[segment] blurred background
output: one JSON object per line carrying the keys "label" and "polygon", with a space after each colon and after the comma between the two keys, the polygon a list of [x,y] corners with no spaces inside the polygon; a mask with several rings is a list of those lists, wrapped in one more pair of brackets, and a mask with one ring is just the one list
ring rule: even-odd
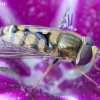
{"label": "blurred background", "polygon": [[[98,0],[19,0],[0,0],[0,26],[11,25],[9,24],[24,25],[37,25],[51,27],[59,27],[60,24],[65,13],[68,12],[70,16],[73,12],[73,27],[75,27],[76,28],[78,33],[85,36],[89,36],[95,41],[95,45],[99,48],[100,48],[100,38],[99,40],[100,34],[100,1]],[[80,100],[99,100],[99,95],[97,95],[100,91],[96,89],[95,85],[93,84],[89,81],[72,67],[71,65],[72,64],[59,62],[42,81],[38,87],[43,89],[43,90],[55,95],[67,95],[76,98]],[[23,82],[28,85],[33,85],[39,78],[43,73],[49,64],[50,64],[51,60],[43,59],[31,58],[33,59],[0,59],[1,66],[5,66],[10,67],[21,76]],[[100,73],[92,67],[92,63],[84,66],[80,66],[81,69],[97,82],[100,83]],[[96,62],[98,66],[100,68],[100,64],[99,57],[97,57]]]}
{"label": "blurred background", "polygon": [[[47,26],[57,26],[57,25],[61,19],[61,18],[64,14],[66,10],[67,9],[69,9],[66,6],[64,7],[61,6],[65,3],[63,2],[66,2],[66,0],[65,1],[59,0],[58,1],[54,0],[27,0],[28,1],[22,0],[20,1],[16,0],[12,1],[14,0],[0,0],[0,25],[5,25],[14,23],[15,24],[27,24]],[[60,15],[59,13],[60,11]]]}

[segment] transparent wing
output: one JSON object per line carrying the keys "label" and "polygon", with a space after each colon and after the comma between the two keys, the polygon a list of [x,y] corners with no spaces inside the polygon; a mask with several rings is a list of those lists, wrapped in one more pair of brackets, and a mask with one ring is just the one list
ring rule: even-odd
{"label": "transparent wing", "polygon": [[[46,38],[42,36],[42,35],[37,32],[31,32],[27,31],[23,32],[24,31],[19,31],[15,33],[8,33],[0,37],[0,57],[11,58],[23,58],[36,56],[37,57],[44,56],[42,57],[54,56],[50,53],[52,52],[56,51],[52,48],[49,48],[49,46],[47,46],[47,42]],[[34,27],[31,28],[34,29]],[[28,26],[27,27],[28,29]]]}
{"label": "transparent wing", "polygon": [[29,48],[25,46],[20,46],[16,45],[11,42],[5,41],[7,40],[2,40],[2,44],[0,44],[0,57],[6,57],[7,58],[12,57],[10,58],[15,57],[16,59],[16,57],[20,58],[20,57],[24,58],[25,56],[25,59],[28,55],[28,57],[31,56],[42,56],[47,57],[51,55],[45,52],[40,52],[40,51],[33,48]]}

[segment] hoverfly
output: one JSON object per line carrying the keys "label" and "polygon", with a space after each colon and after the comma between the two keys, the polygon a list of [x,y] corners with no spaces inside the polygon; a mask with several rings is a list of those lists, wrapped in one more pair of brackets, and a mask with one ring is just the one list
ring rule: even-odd
{"label": "hoverfly", "polygon": [[29,56],[42,56],[47,57],[49,56],[54,58],[56,59],[52,62],[44,73],[43,75],[32,88],[29,89],[31,90],[36,87],[39,83],[44,77],[51,69],[56,63],[59,60],[64,60],[64,61],[72,63],[73,66],[80,72],[89,80],[95,84],[98,88],[100,87],[97,83],[85,74],[77,65],[83,65],[87,64],[92,61],[93,62],[96,57],[96,56],[98,53],[98,49],[95,45],[93,41],[90,37],[86,36],[86,37],[80,35],[74,32],[59,29],[51,28],[37,26],[27,25],[11,25],[3,27],[0,30],[0,57],[11,58],[23,58]]}

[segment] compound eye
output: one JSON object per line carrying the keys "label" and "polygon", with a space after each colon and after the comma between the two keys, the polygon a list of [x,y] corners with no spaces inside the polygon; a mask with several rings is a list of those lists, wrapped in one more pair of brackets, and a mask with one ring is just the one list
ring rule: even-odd
{"label": "compound eye", "polygon": [[86,43],[90,45],[91,46],[95,45],[94,42],[90,37],[86,36],[85,39]]}
{"label": "compound eye", "polygon": [[92,49],[90,45],[85,44],[83,47],[81,52],[80,53],[80,57],[78,62],[76,63],[79,65],[85,65],[90,62],[90,61],[92,58]]}

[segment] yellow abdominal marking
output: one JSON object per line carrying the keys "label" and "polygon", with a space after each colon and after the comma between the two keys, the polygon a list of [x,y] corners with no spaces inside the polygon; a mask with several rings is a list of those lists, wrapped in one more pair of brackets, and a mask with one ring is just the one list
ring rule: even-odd
{"label": "yellow abdominal marking", "polygon": [[45,42],[43,39],[40,39],[38,45],[38,47],[39,51],[44,52]]}
{"label": "yellow abdominal marking", "polygon": [[29,31],[34,33],[39,31],[37,30],[39,29],[35,28],[33,29],[29,29]]}
{"label": "yellow abdominal marking", "polygon": [[49,31],[45,29],[42,29],[42,34],[47,34]]}
{"label": "yellow abdominal marking", "polygon": [[17,28],[18,30],[23,31],[25,28],[21,26],[17,26]]}
{"label": "yellow abdominal marking", "polygon": [[19,31],[17,31],[15,37],[14,38],[14,42],[12,43],[19,45],[20,45],[20,42],[24,40],[22,40],[23,34],[23,32]]}
{"label": "yellow abdominal marking", "polygon": [[28,34],[26,37],[25,41],[24,41],[26,46],[31,47],[32,44],[34,44],[36,37],[34,34]]}

